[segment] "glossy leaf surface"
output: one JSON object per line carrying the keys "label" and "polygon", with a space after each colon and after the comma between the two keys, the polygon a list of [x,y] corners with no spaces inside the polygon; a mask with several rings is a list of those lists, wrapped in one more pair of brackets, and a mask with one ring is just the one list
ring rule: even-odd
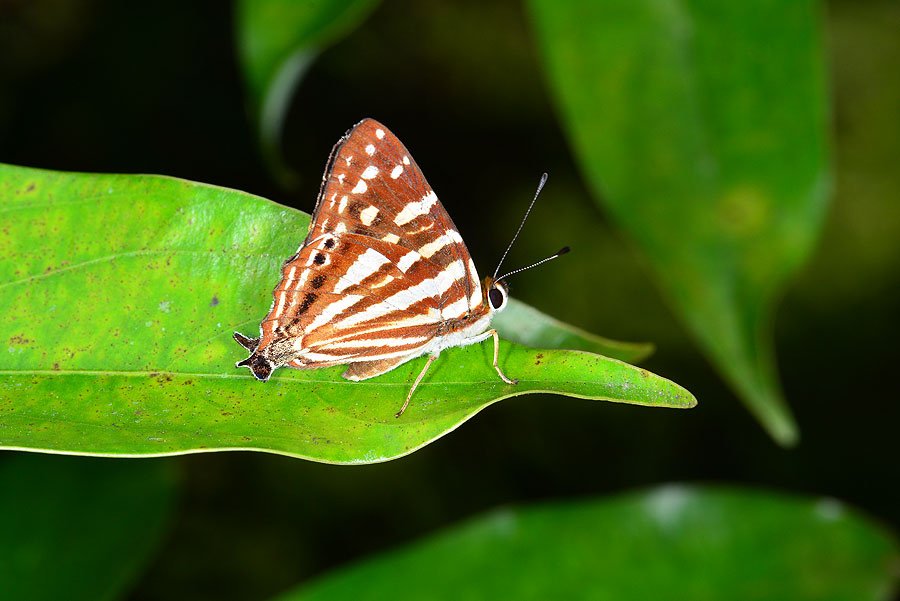
{"label": "glossy leaf surface", "polygon": [[241,192],[164,177],[70,174],[1,166],[0,197],[6,219],[0,233],[0,339],[7,345],[0,362],[0,447],[71,453],[136,456],[230,449],[262,450],[333,463],[368,463],[402,456],[449,432],[492,402],[528,392],[547,392],[652,406],[691,407],[696,402],[689,392],[669,381],[622,362],[582,351],[532,349],[501,342],[501,365],[520,384],[504,385],[491,366],[492,343],[445,351],[417,390],[409,409],[400,419],[394,417],[425,359],[418,359],[376,379],[355,383],[340,378],[343,368],[304,371],[280,369],[264,384],[233,364],[248,354],[231,337],[235,329],[253,335],[270,305],[282,262],[293,253],[306,234],[309,216]]}

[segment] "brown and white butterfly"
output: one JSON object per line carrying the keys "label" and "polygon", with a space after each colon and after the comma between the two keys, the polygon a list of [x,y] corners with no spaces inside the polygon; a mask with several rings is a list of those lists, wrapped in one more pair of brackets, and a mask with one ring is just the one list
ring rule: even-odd
{"label": "brown and white butterfly", "polygon": [[498,366],[499,337],[490,326],[491,316],[508,304],[506,284],[488,276],[482,282],[460,234],[404,145],[387,128],[370,118],[357,123],[334,147],[325,172],[308,234],[297,253],[285,262],[271,309],[260,325],[260,338],[251,339],[237,332],[233,337],[252,354],[236,365],[248,367],[256,378],[265,382],[278,367],[309,369],[348,364],[343,377],[354,382],[375,377],[424,354],[429,359],[415,380],[397,417],[403,413],[421,379],[443,349],[474,344],[493,337],[493,366],[504,383],[515,384]]}

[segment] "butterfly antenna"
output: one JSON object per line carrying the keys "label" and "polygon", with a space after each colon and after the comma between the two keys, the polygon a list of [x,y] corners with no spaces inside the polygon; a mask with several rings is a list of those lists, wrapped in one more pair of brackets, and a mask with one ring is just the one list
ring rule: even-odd
{"label": "butterfly antenna", "polygon": [[571,248],[565,246],[552,255],[525,267],[516,269],[500,277],[494,279],[494,282],[498,282],[510,276],[532,268],[557,258],[569,252]]}
{"label": "butterfly antenna", "polygon": [[[523,227],[531,211],[548,178],[548,173],[543,173],[533,198],[515,234],[503,254],[493,275],[493,279],[496,281],[503,278],[496,277],[508,253],[515,242]],[[555,256],[546,258],[542,262],[547,261],[563,253],[557,253]],[[517,270],[515,273],[522,270]]]}

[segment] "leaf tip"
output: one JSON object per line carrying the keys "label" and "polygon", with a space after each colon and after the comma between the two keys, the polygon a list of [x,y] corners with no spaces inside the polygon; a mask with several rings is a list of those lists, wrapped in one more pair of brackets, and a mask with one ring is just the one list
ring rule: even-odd
{"label": "leaf tip", "polygon": [[800,438],[798,429],[792,420],[786,421],[768,425],[767,429],[770,434],[778,445],[786,449],[791,449],[796,447],[799,443]]}

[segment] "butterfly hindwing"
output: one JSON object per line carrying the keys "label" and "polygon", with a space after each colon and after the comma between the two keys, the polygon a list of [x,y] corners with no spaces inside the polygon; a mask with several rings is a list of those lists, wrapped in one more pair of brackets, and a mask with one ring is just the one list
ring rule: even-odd
{"label": "butterfly hindwing", "polygon": [[455,311],[461,310],[459,280],[465,276],[459,261],[445,270],[436,270],[432,264],[418,259],[416,253],[394,244],[355,234],[334,235],[324,234],[310,242],[290,261],[284,265],[281,283],[275,288],[273,309],[262,323],[262,347],[278,340],[291,340],[301,364],[314,365],[342,363],[374,356],[409,354],[413,356],[437,334],[441,323]]}

